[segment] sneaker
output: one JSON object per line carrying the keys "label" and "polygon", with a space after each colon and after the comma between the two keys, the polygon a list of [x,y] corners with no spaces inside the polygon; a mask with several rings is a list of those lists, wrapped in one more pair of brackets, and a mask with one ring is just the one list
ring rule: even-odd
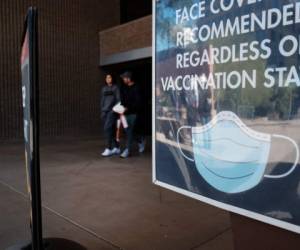
{"label": "sneaker", "polygon": [[128,158],[130,154],[128,149],[125,149],[120,156],[122,158]]}
{"label": "sneaker", "polygon": [[145,141],[144,140],[140,143],[138,143],[138,149],[139,153],[143,153],[145,150]]}
{"label": "sneaker", "polygon": [[112,150],[111,150],[107,148],[106,148],[102,154],[103,157],[107,157],[113,155]]}
{"label": "sneaker", "polygon": [[111,153],[114,155],[120,155],[121,151],[120,148],[115,147],[115,148],[112,149]]}

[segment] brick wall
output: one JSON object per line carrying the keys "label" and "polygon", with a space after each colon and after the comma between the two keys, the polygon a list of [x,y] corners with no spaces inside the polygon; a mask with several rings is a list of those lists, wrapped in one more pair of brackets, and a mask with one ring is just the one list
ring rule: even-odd
{"label": "brick wall", "polygon": [[20,83],[20,73],[19,60],[21,36],[23,28],[23,21],[28,7],[31,3],[39,8],[40,77],[41,134],[50,136],[67,134],[74,135],[95,133],[99,128],[99,105],[100,79],[101,73],[99,67],[99,31],[119,24],[119,0],[38,0],[34,1],[24,0],[0,0],[0,139],[6,139],[21,138],[23,129]]}
{"label": "brick wall", "polygon": [[118,53],[146,47],[152,46],[152,16],[146,16],[146,17],[138,19],[134,21],[103,31],[99,33],[100,39],[100,50],[101,56],[106,56]]}

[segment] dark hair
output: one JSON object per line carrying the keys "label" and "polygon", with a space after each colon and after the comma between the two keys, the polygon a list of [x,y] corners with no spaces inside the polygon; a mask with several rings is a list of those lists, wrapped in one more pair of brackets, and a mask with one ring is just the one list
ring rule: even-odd
{"label": "dark hair", "polygon": [[126,71],[119,76],[122,78],[130,78],[128,79],[132,80],[132,72],[130,71]]}

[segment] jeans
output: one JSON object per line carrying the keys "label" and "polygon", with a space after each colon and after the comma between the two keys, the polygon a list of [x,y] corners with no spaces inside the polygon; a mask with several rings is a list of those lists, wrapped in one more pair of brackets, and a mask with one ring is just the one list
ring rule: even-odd
{"label": "jeans", "polygon": [[126,131],[126,147],[130,153],[132,147],[134,136],[134,129],[136,122],[137,115],[135,114],[129,114],[131,115],[126,115],[126,119],[128,124],[128,128],[124,131]]}
{"label": "jeans", "polygon": [[111,112],[106,112],[102,114],[102,119],[104,126],[104,131],[106,139],[106,147],[111,150],[112,149],[116,147],[119,147],[118,143],[116,140],[116,128],[117,116],[114,112],[110,111]]}

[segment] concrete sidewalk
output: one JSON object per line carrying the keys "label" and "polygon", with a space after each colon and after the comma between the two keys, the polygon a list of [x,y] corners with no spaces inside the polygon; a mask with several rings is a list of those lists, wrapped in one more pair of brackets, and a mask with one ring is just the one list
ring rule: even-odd
{"label": "concrete sidewalk", "polygon": [[[190,249],[201,250],[233,250],[231,227],[228,213],[196,201],[154,186],[151,182],[151,153],[147,152],[142,156],[135,156],[125,161],[117,157],[102,159],[99,152],[103,148],[101,140],[84,138],[80,139],[68,139],[41,142],[41,164],[44,231],[45,237],[61,237],[75,240],[90,250],[113,249],[144,250],[186,250]],[[0,238],[0,249],[4,249],[16,242],[29,239],[28,212],[28,203],[25,196],[26,192],[23,143],[11,143],[0,145]]]}

